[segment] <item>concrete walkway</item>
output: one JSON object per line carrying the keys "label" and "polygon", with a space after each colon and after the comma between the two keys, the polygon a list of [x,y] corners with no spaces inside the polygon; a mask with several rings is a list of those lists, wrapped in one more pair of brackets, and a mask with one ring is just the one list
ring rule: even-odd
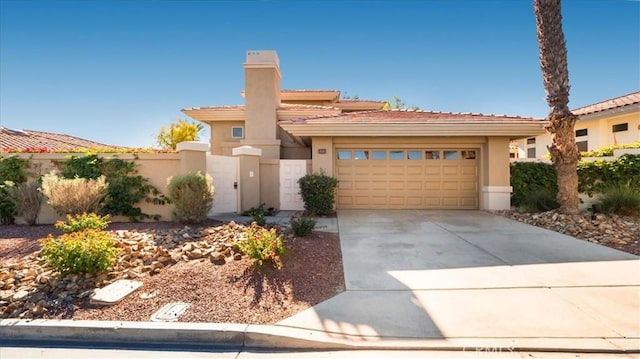
{"label": "concrete walkway", "polygon": [[[290,226],[291,217],[294,215],[298,215],[303,212],[301,211],[280,210],[273,216],[265,216],[266,223],[286,226]],[[325,217],[318,217],[316,220],[315,230],[333,233],[338,233],[338,223],[337,218]],[[248,216],[242,216],[236,213],[220,213],[209,217],[209,218],[225,222],[235,221],[237,223],[252,223],[252,218]]]}
{"label": "concrete walkway", "polygon": [[522,349],[551,350],[640,351],[640,257],[479,211],[389,211],[342,210],[338,217],[345,275],[346,291],[312,308],[279,322],[278,326],[308,330],[318,340],[347,342],[371,346],[399,345],[405,347]]}

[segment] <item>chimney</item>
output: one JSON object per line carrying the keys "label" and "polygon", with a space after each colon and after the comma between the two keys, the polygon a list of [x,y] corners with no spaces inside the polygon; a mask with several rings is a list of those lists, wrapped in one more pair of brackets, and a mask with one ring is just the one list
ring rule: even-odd
{"label": "chimney", "polygon": [[280,83],[281,77],[277,52],[271,50],[248,51],[244,65],[245,75],[245,143],[259,147],[263,144],[277,145],[279,151],[279,143],[277,134],[276,111],[280,104]]}

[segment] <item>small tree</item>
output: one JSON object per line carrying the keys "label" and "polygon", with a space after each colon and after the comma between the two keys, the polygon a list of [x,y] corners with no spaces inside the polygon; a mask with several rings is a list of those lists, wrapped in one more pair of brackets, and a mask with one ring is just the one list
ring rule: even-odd
{"label": "small tree", "polygon": [[190,122],[183,119],[179,119],[168,127],[162,126],[156,138],[157,144],[162,148],[175,150],[178,143],[186,141],[197,141],[203,129],[203,124]]}

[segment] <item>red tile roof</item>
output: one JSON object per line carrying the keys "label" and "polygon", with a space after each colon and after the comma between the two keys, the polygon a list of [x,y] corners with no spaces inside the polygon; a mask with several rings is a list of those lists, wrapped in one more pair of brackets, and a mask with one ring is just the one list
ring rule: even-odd
{"label": "red tile roof", "polygon": [[544,121],[544,119],[516,116],[473,113],[459,113],[430,111],[408,110],[382,110],[342,113],[334,115],[321,115],[286,121],[290,123],[369,123],[373,124],[380,123],[448,123],[483,122],[487,123],[506,122],[519,122]]}
{"label": "red tile roof", "polygon": [[11,130],[0,126],[0,151],[11,149],[16,149],[23,150],[29,148],[45,148],[50,150],[61,149],[68,149],[106,147],[115,147],[69,135],[52,133],[39,131],[25,130]]}
{"label": "red tile roof", "polygon": [[635,104],[640,103],[640,91],[633,93],[599,102],[572,110],[575,115],[585,115],[593,113],[600,112],[613,109],[627,106]]}

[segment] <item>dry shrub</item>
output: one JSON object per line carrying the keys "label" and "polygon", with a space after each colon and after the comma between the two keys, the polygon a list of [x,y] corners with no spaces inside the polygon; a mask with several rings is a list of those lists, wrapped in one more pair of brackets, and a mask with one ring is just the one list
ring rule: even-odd
{"label": "dry shrub", "polygon": [[22,216],[28,225],[35,225],[39,214],[43,199],[43,195],[39,189],[40,185],[38,181],[31,181],[29,182],[19,183],[10,189],[9,194],[10,198],[16,207],[18,216]]}
{"label": "dry shrub", "polygon": [[98,213],[101,206],[101,202],[107,192],[107,184],[104,176],[101,176],[96,179],[88,179],[80,178],[66,179],[58,176],[53,172],[43,176],[42,181],[42,188],[43,192],[48,199],[47,202],[59,215],[76,215],[84,213]]}
{"label": "dry shrub", "polygon": [[175,206],[173,213],[175,220],[186,223],[199,223],[205,220],[209,211],[212,209],[214,190],[211,177],[207,174],[200,172],[174,176],[168,179],[168,197]]}

